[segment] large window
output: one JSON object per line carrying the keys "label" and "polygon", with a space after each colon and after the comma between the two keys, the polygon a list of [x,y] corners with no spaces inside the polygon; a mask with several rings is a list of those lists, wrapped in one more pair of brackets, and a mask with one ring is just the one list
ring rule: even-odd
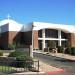
{"label": "large window", "polygon": [[45,37],[48,38],[58,38],[58,31],[53,29],[46,29],[45,32]]}
{"label": "large window", "polygon": [[67,34],[61,31],[61,38],[66,39],[67,39]]}
{"label": "large window", "polygon": [[39,50],[42,50],[42,40],[37,41],[39,42]]}
{"label": "large window", "polygon": [[38,35],[41,39],[42,37],[42,30],[39,30],[38,33]]}

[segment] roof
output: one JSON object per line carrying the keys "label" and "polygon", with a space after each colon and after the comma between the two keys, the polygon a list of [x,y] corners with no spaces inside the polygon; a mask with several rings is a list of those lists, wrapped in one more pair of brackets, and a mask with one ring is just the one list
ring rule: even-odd
{"label": "roof", "polygon": [[48,28],[51,29],[61,30],[67,33],[75,33],[75,26],[71,25],[58,24],[49,23],[39,22],[33,22],[33,28],[34,26],[33,30],[37,30],[44,29]]}
{"label": "roof", "polygon": [[4,25],[8,23],[15,25],[21,25],[15,21],[11,19],[5,19],[1,21],[0,22],[0,26]]}
{"label": "roof", "polygon": [[0,20],[1,32],[12,31],[18,31],[22,32],[31,31],[32,29],[32,25],[25,24],[21,24],[11,19],[5,19],[1,21]]}

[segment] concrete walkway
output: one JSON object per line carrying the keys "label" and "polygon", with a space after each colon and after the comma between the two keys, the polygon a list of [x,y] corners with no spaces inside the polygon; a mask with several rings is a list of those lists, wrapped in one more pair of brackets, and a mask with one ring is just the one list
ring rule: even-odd
{"label": "concrete walkway", "polygon": [[49,65],[41,61],[40,62],[40,69],[42,70],[39,70],[46,73],[50,73],[60,71],[60,72],[65,70],[58,68],[57,68]]}
{"label": "concrete walkway", "polygon": [[67,59],[72,60],[74,60],[75,62],[75,56],[69,55],[69,54],[57,53],[51,53],[38,51],[33,51],[35,52],[44,54],[54,56]]}

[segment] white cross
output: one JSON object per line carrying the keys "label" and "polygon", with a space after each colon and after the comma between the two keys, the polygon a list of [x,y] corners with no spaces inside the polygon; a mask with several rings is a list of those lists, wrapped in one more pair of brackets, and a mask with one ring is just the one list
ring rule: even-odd
{"label": "white cross", "polygon": [[11,16],[8,14],[7,19],[9,20]]}

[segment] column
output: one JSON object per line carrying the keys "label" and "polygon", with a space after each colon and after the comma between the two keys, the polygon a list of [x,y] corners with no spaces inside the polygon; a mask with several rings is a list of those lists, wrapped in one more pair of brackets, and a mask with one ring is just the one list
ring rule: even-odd
{"label": "column", "polygon": [[61,46],[61,30],[58,30],[58,40],[59,38],[58,42],[58,46]]}
{"label": "column", "polygon": [[42,39],[43,37],[42,44],[42,49],[44,52],[45,44],[45,29],[43,29],[42,32]]}
{"label": "column", "polygon": [[33,27],[32,30],[32,46],[30,46],[30,57],[34,58],[33,57],[33,41],[34,43],[33,39],[34,41],[33,36],[34,38]]}

